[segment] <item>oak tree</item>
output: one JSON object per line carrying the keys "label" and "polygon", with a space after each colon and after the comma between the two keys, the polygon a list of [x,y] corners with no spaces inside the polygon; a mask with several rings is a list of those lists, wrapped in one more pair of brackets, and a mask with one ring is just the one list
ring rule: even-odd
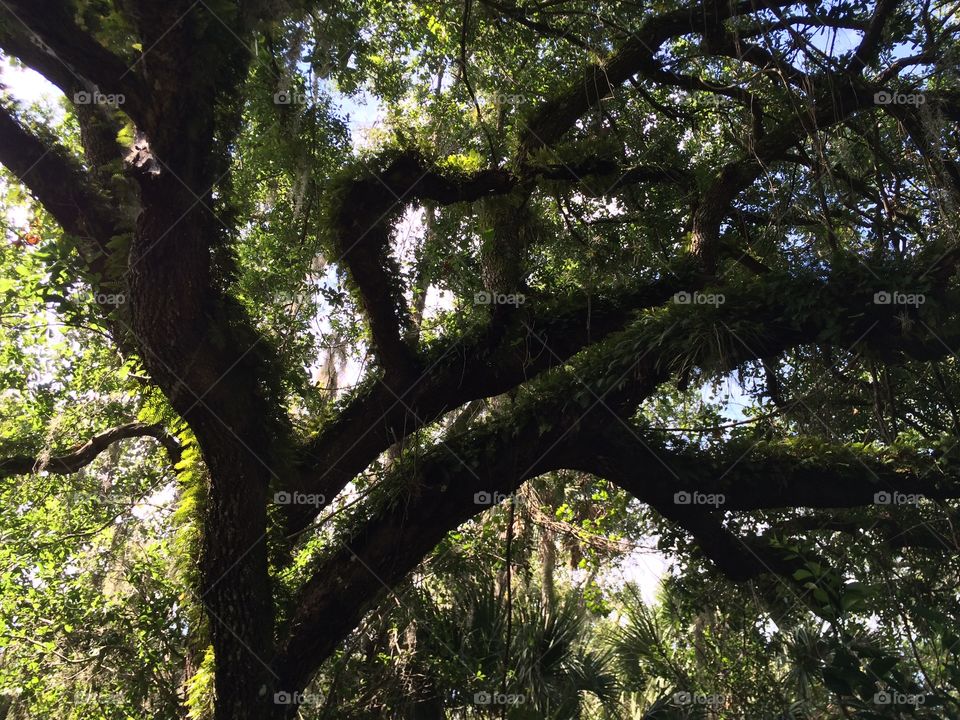
{"label": "oak tree", "polygon": [[[297,697],[357,627],[455,529],[539,476],[570,470],[614,483],[650,509],[670,549],[770,596],[783,591],[828,618],[856,609],[856,595],[831,568],[852,537],[894,558],[955,559],[960,320],[957,316],[960,90],[956,6],[942,2],[739,0],[695,2],[364,2],[345,5],[304,0],[118,0],[7,0],[0,4],[0,46],[5,56],[42,75],[64,94],[61,118],[5,99],[0,107],[0,163],[32,199],[31,223],[9,237],[0,288],[12,313],[28,310],[64,324],[61,346],[47,342],[49,357],[90,345],[120,398],[103,411],[82,374],[33,369],[37,339],[22,328],[4,329],[5,414],[48,419],[4,426],[0,476],[28,485],[79,472],[123,439],[153,438],[138,459],[176,468],[184,510],[184,575],[196,607],[191,668],[212,673],[215,718],[288,718],[298,713]],[[716,378],[738,376],[754,395],[746,417],[676,434],[664,420]],[[384,120],[363,138],[346,118],[365,99]],[[854,692],[841,667],[833,690]]]}

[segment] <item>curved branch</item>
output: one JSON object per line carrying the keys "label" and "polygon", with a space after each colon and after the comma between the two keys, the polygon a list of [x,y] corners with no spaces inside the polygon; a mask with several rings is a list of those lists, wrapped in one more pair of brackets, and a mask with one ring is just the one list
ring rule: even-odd
{"label": "curved branch", "polygon": [[95,460],[98,455],[120,440],[139,437],[153,437],[165,448],[172,464],[176,464],[180,461],[181,449],[179,443],[159,424],[147,424],[134,422],[112,428],[93,437],[85,443],[74,447],[61,454],[48,457],[20,455],[0,460],[0,478],[42,472],[61,474],[75,473]]}
{"label": "curved branch", "polygon": [[880,0],[877,5],[863,38],[850,61],[847,71],[851,73],[861,72],[868,64],[876,58],[885,27],[899,5],[899,0]]}
{"label": "curved branch", "polygon": [[[724,511],[744,511],[790,507],[867,507],[875,504],[877,492],[920,494],[929,499],[960,498],[960,483],[955,468],[933,480],[929,458],[916,458],[911,468],[850,450],[806,454],[789,447],[767,446],[752,455],[734,443],[715,453],[676,449],[656,431],[632,426],[628,422],[638,404],[674,373],[688,366],[676,360],[681,348],[689,348],[690,326],[676,330],[677,318],[665,317],[643,329],[640,347],[646,352],[636,358],[637,336],[628,330],[606,342],[607,355],[588,366],[559,371],[560,379],[548,378],[513,403],[506,414],[394,465],[380,487],[401,489],[363,519],[303,587],[275,668],[286,688],[301,688],[315,668],[359,621],[367,605],[402,579],[448,532],[481,511],[494,493],[508,495],[524,482],[547,471],[573,469],[610,479],[691,531],[726,571],[743,580],[763,572],[789,573],[795,566],[760,542],[746,550],[755,560],[745,563],[741,543],[710,515],[686,505],[675,493],[725,494]],[[818,314],[793,325],[794,313],[752,289],[731,290],[732,305],[748,306],[755,325],[738,331],[752,340],[723,348],[720,358],[698,347],[690,362],[727,372],[744,361],[771,356],[795,345],[817,341],[827,319]],[[835,286],[832,300],[854,341],[876,327],[873,347],[906,346],[895,319],[863,318],[866,299]],[[739,312],[721,305],[709,326],[726,327]],[[923,343],[911,343],[908,349],[921,355],[931,352]],[[780,282],[778,294],[790,295]],[[745,303],[749,296],[761,305]]]}
{"label": "curved branch", "polygon": [[835,86],[832,76],[823,84],[808,114],[798,114],[794,119],[755,141],[751,154],[725,164],[702,195],[693,214],[692,225],[692,251],[704,264],[709,273],[713,271],[722,249],[720,245],[720,226],[730,212],[733,200],[759,177],[768,163],[781,157],[793,146],[807,136],[842,122],[855,113],[874,106],[873,89],[853,81]]}
{"label": "curved branch", "polygon": [[[6,0],[0,12],[5,25],[14,33],[28,36],[51,59],[38,64],[35,69],[43,74],[45,70],[51,74],[47,78],[63,89],[68,74],[89,91],[96,90],[108,95],[123,96],[122,109],[140,124],[144,124],[148,106],[148,91],[138,76],[125,61],[111,52],[77,25],[68,3],[58,0]],[[54,63],[60,64],[63,69],[56,69]]]}
{"label": "curved branch", "polygon": [[64,149],[40,139],[24,126],[7,108],[0,104],[0,162],[23,183],[52,216],[66,233],[92,241],[102,254],[102,259],[87,258],[93,272],[103,268],[103,261],[110,252],[108,245],[116,224],[108,199],[99,193],[93,180]]}
{"label": "curved branch", "polygon": [[616,178],[606,191],[609,195],[623,186],[643,182],[667,182],[683,186],[692,186],[692,174],[683,169],[646,165],[623,168],[614,161],[596,158],[572,165],[537,167],[524,166],[518,174],[501,168],[488,169],[463,177],[442,174],[414,150],[374,161],[384,166],[380,169],[369,166],[363,176],[347,182],[335,213],[336,243],[340,258],[345,262],[369,323],[374,345],[388,382],[399,393],[424,369],[415,352],[412,319],[407,309],[396,263],[389,250],[392,221],[407,208],[419,201],[426,200],[445,205],[509,193],[525,180],[535,178],[581,182],[584,176],[599,175]]}
{"label": "curved branch", "polygon": [[[678,291],[698,289],[703,283],[696,273],[679,269],[677,276],[641,284],[605,298],[576,297],[562,304],[528,305],[498,328],[488,328],[474,339],[457,338],[432,349],[423,363],[429,372],[401,386],[390,387],[379,380],[354,398],[341,414],[305,447],[300,463],[304,469],[295,489],[324,495],[328,502],[391,444],[470,401],[495,396],[560,364],[591,343],[597,342],[623,328],[636,311],[661,305]],[[323,507],[287,505],[289,533],[295,533],[307,526]]]}
{"label": "curved branch", "polygon": [[793,4],[792,0],[722,2],[714,0],[708,0],[701,4],[656,16],[643,24],[607,61],[587,66],[580,79],[563,92],[542,104],[530,118],[520,144],[520,158],[526,157],[536,149],[551,145],[567,132],[584,113],[641,70],[668,39],[690,33],[705,34],[718,31],[727,19],[771,7],[783,7]]}
{"label": "curved branch", "polygon": [[878,487],[904,493],[922,492],[929,498],[960,498],[958,476],[951,475],[949,483],[928,481],[922,470],[910,473],[877,465],[873,469],[845,458],[817,463],[813,458],[785,450],[759,459],[744,459],[732,470],[726,460],[701,453],[678,453],[660,445],[656,435],[626,426],[624,418],[614,420],[605,408],[596,404],[583,415],[564,401],[570,394],[562,392],[527,409],[522,420],[496,420],[444,443],[414,460],[396,465],[383,485],[406,488],[401,496],[385,502],[383,509],[360,525],[320,567],[301,592],[286,640],[275,666],[284,688],[302,688],[315,668],[356,625],[369,605],[401,580],[450,531],[489,506],[489,498],[512,494],[522,483],[545,472],[563,469],[586,471],[616,483],[688,530],[722,571],[738,581],[771,572],[788,576],[798,567],[763,542],[736,538],[712,515],[675,501],[674,492],[728,492],[723,510],[770,509],[788,506],[805,507],[872,506]]}

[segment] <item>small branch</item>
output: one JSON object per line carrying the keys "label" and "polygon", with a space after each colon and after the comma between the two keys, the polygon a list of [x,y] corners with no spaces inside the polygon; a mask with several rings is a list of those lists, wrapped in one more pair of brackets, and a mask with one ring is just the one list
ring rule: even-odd
{"label": "small branch", "polygon": [[477,114],[478,122],[487,140],[491,155],[491,162],[497,165],[497,156],[496,147],[492,135],[483,120],[482,111],[473,88],[469,80],[468,74],[467,51],[467,38],[472,4],[472,0],[464,0],[464,7],[460,38],[460,54],[459,58],[460,76],[473,102]]}

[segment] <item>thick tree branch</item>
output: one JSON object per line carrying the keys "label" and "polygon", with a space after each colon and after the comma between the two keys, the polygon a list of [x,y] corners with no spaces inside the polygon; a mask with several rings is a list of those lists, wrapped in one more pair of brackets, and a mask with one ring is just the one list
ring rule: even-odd
{"label": "thick tree branch", "polygon": [[68,474],[75,473],[95,460],[97,456],[116,442],[125,439],[143,437],[153,437],[164,447],[173,465],[180,461],[181,449],[179,443],[160,424],[147,424],[135,422],[115,427],[96,435],[85,443],[74,447],[60,454],[48,456],[41,455],[37,456],[19,455],[0,460],[0,478],[44,471],[59,474]]}
{"label": "thick tree branch", "polygon": [[519,423],[514,415],[451,439],[412,463],[399,464],[385,486],[405,487],[404,496],[385,503],[385,509],[344,539],[343,549],[330,557],[304,587],[276,668],[285,688],[303,687],[315,667],[356,624],[369,606],[359,604],[357,599],[377,597],[401,580],[448,532],[484,508],[487,496],[512,493],[523,482],[545,472],[562,469],[586,471],[615,482],[691,532],[721,570],[740,581],[771,571],[789,576],[797,567],[762,542],[742,542],[723,528],[716,517],[675,501],[676,492],[727,493],[723,511],[806,507],[871,507],[877,492],[922,493],[929,498],[960,498],[960,479],[955,471],[934,483],[921,467],[910,472],[841,457],[831,462],[785,450],[742,459],[732,468],[733,447],[724,460],[700,452],[678,453],[663,446],[655,433],[626,427],[624,418],[613,419],[606,408],[596,404],[585,413],[555,397],[527,409]]}
{"label": "thick tree branch", "polygon": [[606,191],[610,194],[627,185],[643,182],[666,182],[686,186],[692,185],[692,175],[685,170],[646,165],[623,168],[611,160],[592,159],[570,166],[524,167],[518,175],[503,168],[484,170],[467,177],[453,177],[440,173],[415,152],[406,152],[389,159],[381,170],[370,168],[364,176],[347,183],[334,217],[336,247],[349,271],[370,324],[373,343],[386,374],[385,380],[395,392],[400,392],[423,370],[415,353],[412,319],[406,307],[396,262],[389,253],[391,225],[404,209],[419,201],[427,200],[444,205],[460,202],[471,202],[487,197],[509,193],[524,181],[536,177],[580,183],[584,176],[596,175],[616,178]]}
{"label": "thick tree branch", "polygon": [[[957,540],[948,533],[937,532],[935,523],[921,522],[907,526],[895,519],[892,515],[888,517],[878,518],[871,516],[859,518],[826,518],[813,515],[790,519],[776,524],[766,534],[782,534],[787,536],[813,532],[841,533],[859,538],[869,534],[877,537],[892,550],[900,550],[910,548],[922,549],[936,552],[957,551]],[[958,518],[953,514],[951,522],[955,527]]]}
{"label": "thick tree branch", "polygon": [[[803,507],[808,508],[852,508],[882,504],[883,493],[917,496],[932,500],[960,497],[957,469],[944,470],[918,457],[910,467],[836,447],[830,460],[819,460],[813,451],[806,458],[800,451],[773,445],[742,443],[728,444],[718,453],[671,450],[649,433],[622,424],[592,441],[602,460],[586,459],[576,468],[604,476],[655,507],[668,507],[675,504],[676,492],[723,495],[722,511],[748,511]],[[641,462],[645,470],[641,477],[635,470]]]}
{"label": "thick tree branch", "polygon": [[[628,330],[607,340],[606,351],[616,361],[561,372],[562,381],[545,377],[542,388],[520,398],[506,414],[392,468],[382,487],[404,488],[402,497],[385,500],[382,511],[361,523],[303,589],[276,666],[285,686],[296,689],[306,682],[314,668],[358,622],[366,607],[357,600],[375,597],[399,581],[449,531],[482,509],[475,493],[511,493],[524,481],[551,470],[573,469],[598,475],[619,484],[642,500],[661,509],[703,539],[724,569],[743,579],[768,568],[787,573],[794,567],[761,544],[751,548],[756,561],[745,565],[737,543],[709,515],[680,507],[676,492],[724,494],[724,511],[744,511],[790,507],[858,507],[874,505],[877,492],[919,494],[932,499],[960,497],[960,483],[954,468],[934,478],[929,460],[918,457],[910,468],[846,451],[827,459],[776,446],[760,448],[752,457],[734,444],[715,454],[671,448],[656,432],[628,425],[632,412],[660,383],[690,362],[722,373],[747,360],[766,357],[821,336],[826,318],[819,314],[804,319],[753,288],[713,311],[716,329],[727,328],[748,297],[754,298],[750,329],[738,325],[739,335],[750,335],[750,345],[733,341],[719,356],[701,348],[680,365],[676,360],[679,349],[689,347],[689,326],[670,332],[679,320],[666,317],[642,331],[640,340]],[[924,342],[904,344],[895,317],[864,316],[868,294],[845,292],[840,286],[830,289],[831,303],[853,343],[876,329],[870,340],[875,348],[901,345],[926,353]],[[623,355],[623,349],[638,346],[647,348],[641,357]],[[790,291],[779,285],[776,293],[788,295]],[[941,328],[940,336],[956,334]]]}
{"label": "thick tree branch", "polygon": [[780,158],[805,137],[842,122],[854,113],[874,106],[873,89],[854,82],[836,85],[831,78],[822,83],[822,89],[812,104],[807,114],[799,114],[792,120],[761,138],[757,138],[750,154],[724,165],[701,196],[693,213],[691,247],[693,254],[700,258],[708,272],[714,271],[722,250],[720,242],[720,226],[730,211],[733,200],[759,177],[768,163]]}
{"label": "thick tree branch", "polygon": [[[698,289],[703,282],[695,272],[681,271],[678,276],[642,284],[602,298],[574,298],[563,304],[528,305],[499,328],[489,328],[475,338],[452,340],[432,349],[422,361],[429,373],[401,387],[389,387],[378,380],[360,394],[305,449],[302,461],[304,468],[297,490],[323,494],[328,502],[391,444],[471,400],[495,396],[561,363],[592,342],[598,342],[623,327],[637,310],[659,306],[679,291]],[[291,505],[287,507],[290,533],[303,529],[321,508]]]}
{"label": "thick tree branch", "polygon": [[19,22],[14,18],[0,14],[4,21],[0,23],[0,47],[5,55],[16,57],[28,67],[36,71],[63,92],[68,98],[72,98],[73,94],[84,89],[83,79],[77,75],[53,53],[44,48],[37,35],[24,24]]}
{"label": "thick tree branch", "polygon": [[[59,63],[82,84],[89,84],[88,91],[96,90],[107,95],[123,96],[122,109],[140,123],[144,123],[149,111],[148,92],[138,76],[125,61],[108,50],[76,24],[70,5],[62,0],[7,0],[0,11],[0,19],[10,32],[19,33],[21,28],[32,35],[39,47]],[[53,69],[50,80],[62,88],[66,77],[62,70]],[[53,62],[47,61],[35,68],[40,72],[53,68]]]}
{"label": "thick tree branch", "polygon": [[[389,388],[376,381],[345,408],[342,414],[303,450],[298,490],[323,494],[328,502],[392,443],[468,401],[499,394],[563,362],[590,343],[597,343],[623,327],[634,311],[664,304],[675,292],[703,288],[703,277],[688,270],[674,280],[660,281],[609,299],[596,298],[590,304],[537,308],[533,303],[510,321],[511,325],[468,342],[453,340],[423,362],[431,370],[423,379],[401,389]],[[845,291],[847,280],[840,278],[819,288],[797,278],[795,291],[788,290],[791,282],[777,275],[741,297],[726,289],[728,303],[712,311],[716,327],[737,327],[745,320],[737,307],[749,307],[749,321],[766,324],[750,339],[752,357],[771,357],[789,347],[816,339],[823,332],[825,317],[798,319],[782,304],[785,293],[822,293],[818,306],[835,308],[837,323],[846,330],[836,341],[853,343],[862,337],[872,344],[875,352],[892,357],[904,352],[917,359],[940,357],[955,337],[942,331],[939,338],[904,336],[895,308],[873,304],[872,293],[852,294]],[[688,350],[682,344],[685,334],[672,334],[666,319],[659,342],[648,350],[647,359],[668,368]],[[290,533],[301,531],[320,510],[311,506],[287,506]],[[735,357],[745,357],[741,341],[729,338]],[[675,348],[666,341],[682,343]],[[704,322],[710,323],[704,308]]]}
{"label": "thick tree branch", "polygon": [[723,526],[721,512],[709,511],[686,505],[649,503],[661,516],[675,523],[686,531],[694,540],[698,549],[707,558],[728,578],[736,582],[742,582],[767,574],[774,574],[789,577],[798,566],[798,562],[789,562],[765,543],[759,542],[755,539],[744,540]]}
{"label": "thick tree branch", "polygon": [[851,59],[847,71],[851,73],[859,73],[871,62],[876,59],[885,27],[899,5],[899,0],[880,0],[877,4],[876,8],[862,40]]}
{"label": "thick tree branch", "polygon": [[67,233],[92,240],[107,255],[107,244],[113,232],[115,224],[108,200],[96,190],[96,184],[63,149],[42,140],[30,131],[5,107],[0,104],[0,162],[27,187]]}
{"label": "thick tree branch", "polygon": [[690,33],[708,34],[717,31],[725,20],[769,7],[784,7],[794,3],[790,0],[776,0],[772,2],[745,0],[730,3],[708,0],[693,7],[658,15],[645,22],[607,61],[589,66],[583,72],[583,76],[564,92],[542,104],[529,119],[521,141],[520,158],[525,157],[538,148],[551,145],[570,129],[578,118],[642,69],[668,39]]}

